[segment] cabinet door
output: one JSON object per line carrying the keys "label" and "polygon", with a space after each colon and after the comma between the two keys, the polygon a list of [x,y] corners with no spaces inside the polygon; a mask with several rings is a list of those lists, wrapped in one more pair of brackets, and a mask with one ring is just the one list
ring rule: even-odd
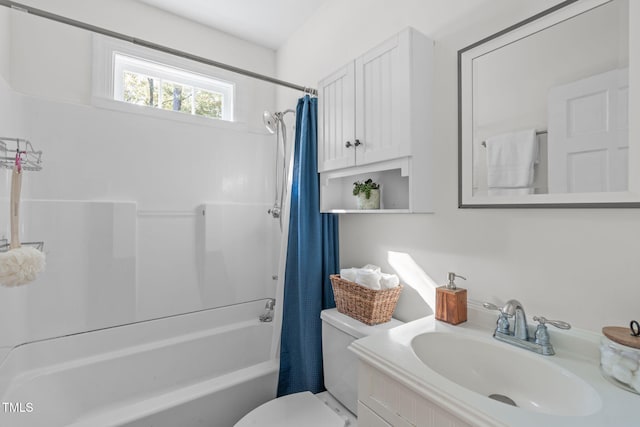
{"label": "cabinet door", "polygon": [[357,59],[355,64],[356,104],[356,137],[360,143],[356,152],[356,164],[366,164],[410,155],[410,77],[410,45],[411,31],[405,30]]}
{"label": "cabinet door", "polygon": [[319,82],[318,91],[318,168],[319,172],[353,166],[355,162],[355,101],[354,78],[354,66],[353,62]]}
{"label": "cabinet door", "polygon": [[360,401],[358,401],[358,424],[362,426],[371,427],[392,427],[392,425],[388,423]]}

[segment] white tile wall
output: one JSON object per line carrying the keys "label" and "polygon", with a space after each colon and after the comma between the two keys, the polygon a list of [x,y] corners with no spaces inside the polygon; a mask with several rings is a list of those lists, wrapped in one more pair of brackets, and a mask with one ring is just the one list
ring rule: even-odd
{"label": "white tile wall", "polygon": [[[26,138],[43,151],[43,171],[25,173],[23,185],[23,238],[45,241],[47,268],[37,281],[20,288],[0,288],[0,348],[17,343],[191,311],[275,295],[274,272],[280,243],[275,221],[265,213],[273,196],[273,165],[275,138],[262,127],[262,110],[274,108],[275,92],[272,85],[250,81],[250,86],[239,88],[246,102],[238,107],[244,123],[234,126],[218,126],[215,121],[203,124],[124,113],[90,105],[91,50],[89,33],[47,22],[12,11],[19,21],[10,31],[11,44],[0,43],[0,135]],[[192,34],[194,50],[213,51],[211,43],[230,42],[239,61],[261,59],[257,72],[274,73],[274,53],[215,35],[210,39],[196,38],[202,28]],[[0,232],[8,236],[8,173],[0,171]],[[205,251],[205,242],[210,249],[219,244],[230,250],[216,266],[224,273],[219,273],[206,263],[216,257]],[[220,207],[205,226],[202,205],[211,203]],[[0,7],[0,22],[5,22],[7,9]],[[249,268],[243,268],[243,255]]]}

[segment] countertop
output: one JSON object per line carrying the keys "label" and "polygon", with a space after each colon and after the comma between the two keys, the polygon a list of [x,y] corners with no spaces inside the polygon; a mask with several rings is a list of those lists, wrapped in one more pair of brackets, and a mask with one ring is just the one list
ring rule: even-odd
{"label": "countertop", "polygon": [[[480,426],[560,426],[565,427],[640,426],[640,414],[637,410],[640,406],[640,396],[617,387],[604,378],[599,369],[599,346],[601,334],[575,329],[564,331],[549,328],[552,343],[557,351],[554,356],[544,356],[504,343],[495,341],[492,337],[497,317],[479,306],[470,304],[468,321],[456,327],[436,320],[433,315],[410,322],[381,333],[357,340],[349,347],[360,359],[412,390],[473,425]],[[494,340],[497,345],[507,346],[510,351],[526,352],[565,369],[579,377],[596,390],[601,400],[602,405],[589,415],[579,416],[553,415],[513,407],[493,400],[459,385],[432,370],[418,358],[411,346],[413,337],[430,332],[443,332],[457,334],[471,338]],[[500,363],[509,363],[508,356]]]}

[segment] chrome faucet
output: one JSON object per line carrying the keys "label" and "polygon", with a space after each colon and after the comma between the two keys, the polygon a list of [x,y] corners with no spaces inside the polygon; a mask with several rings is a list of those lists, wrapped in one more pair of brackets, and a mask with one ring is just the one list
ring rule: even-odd
{"label": "chrome faucet", "polygon": [[261,322],[271,322],[273,319],[274,309],[275,303],[275,299],[271,298],[270,298],[266,300],[265,308],[265,312],[259,316],[260,323]]}
{"label": "chrome faucet", "polygon": [[504,306],[501,311],[505,315],[510,318],[513,318],[513,336],[518,339],[527,341],[529,337],[528,330],[528,326],[524,309],[522,305],[519,301],[511,299]]}
{"label": "chrome faucet", "polygon": [[555,352],[551,343],[546,325],[547,323],[561,329],[570,329],[571,325],[566,322],[555,320],[549,320],[541,316],[536,316],[532,319],[538,323],[535,333],[531,337],[530,335],[524,308],[520,302],[516,300],[509,300],[502,308],[487,302],[482,305],[486,308],[499,311],[499,315],[496,328],[493,335],[498,340],[544,355],[553,355]]}

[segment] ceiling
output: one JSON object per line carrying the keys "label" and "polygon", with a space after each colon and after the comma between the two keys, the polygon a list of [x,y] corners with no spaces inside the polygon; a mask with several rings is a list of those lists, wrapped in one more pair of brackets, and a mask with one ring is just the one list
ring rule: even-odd
{"label": "ceiling", "polygon": [[273,49],[280,47],[290,35],[310,17],[326,0],[207,0],[138,0],[144,3],[214,28],[245,40]]}

